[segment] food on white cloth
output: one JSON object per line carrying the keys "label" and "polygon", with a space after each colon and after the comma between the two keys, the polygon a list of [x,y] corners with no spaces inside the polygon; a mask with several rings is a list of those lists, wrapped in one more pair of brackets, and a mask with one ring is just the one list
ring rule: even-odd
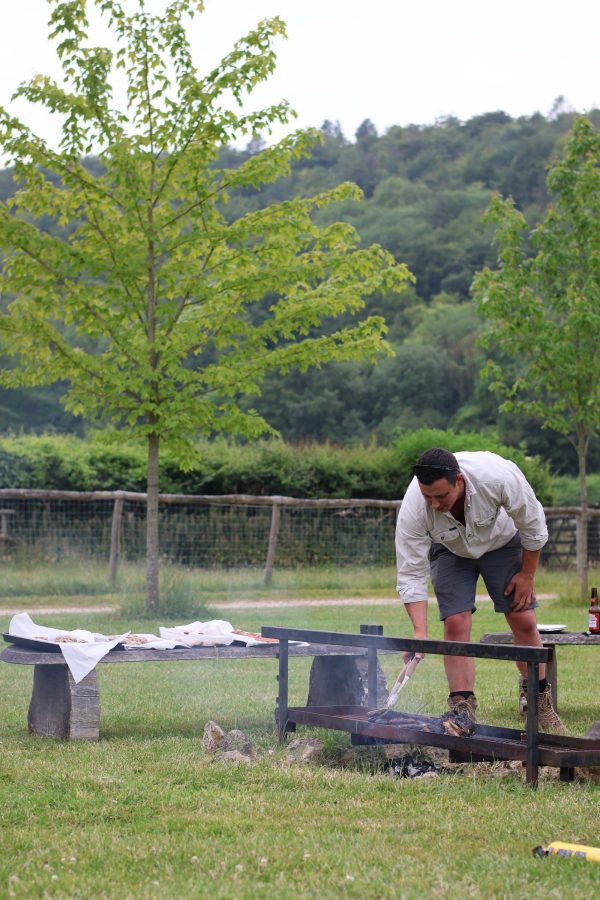
{"label": "food on white cloth", "polygon": [[254,633],[246,631],[239,629],[233,629],[232,633],[238,636],[243,637],[251,638],[256,641],[262,643],[279,643],[278,639],[265,637],[258,633]]}
{"label": "food on white cloth", "polygon": [[154,635],[138,634],[130,633],[125,639],[124,643],[128,645],[144,645],[156,639]]}

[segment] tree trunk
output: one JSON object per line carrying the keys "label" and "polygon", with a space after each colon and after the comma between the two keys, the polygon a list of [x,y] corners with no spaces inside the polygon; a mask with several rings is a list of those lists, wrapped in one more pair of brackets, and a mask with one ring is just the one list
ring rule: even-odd
{"label": "tree trunk", "polygon": [[159,526],[158,509],[159,487],[159,438],[158,434],[151,434],[148,439],[147,499],[147,609],[154,613],[158,612],[159,606]]}
{"label": "tree trunk", "polygon": [[588,523],[589,519],[586,471],[586,460],[588,441],[586,435],[578,429],[578,442],[577,447],[579,471],[579,490],[581,513],[579,521],[579,538],[577,546],[577,566],[580,585],[581,598],[583,602],[588,599]]}

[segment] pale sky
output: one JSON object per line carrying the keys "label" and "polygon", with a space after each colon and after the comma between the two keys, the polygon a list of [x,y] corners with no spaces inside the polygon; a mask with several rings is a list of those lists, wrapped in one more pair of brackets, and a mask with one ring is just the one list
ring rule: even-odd
{"label": "pale sky", "polygon": [[[478,114],[501,109],[513,116],[548,113],[556,97],[563,95],[570,106],[581,113],[600,105],[600,3],[596,0],[410,0],[206,0],[206,13],[198,15],[190,30],[196,64],[201,73],[208,72],[229,49],[261,19],[278,14],[288,25],[288,40],[277,41],[278,69],[269,81],[254,92],[248,108],[257,108],[286,98],[299,115],[288,128],[273,134],[275,139],[297,127],[320,126],[325,119],[338,120],[346,136],[352,139],[359,124],[369,117],[381,134],[392,125],[427,124],[450,114],[464,120]],[[18,83],[40,73],[57,76],[60,71],[51,45],[47,41],[48,4],[43,0],[3,0],[1,9],[0,54],[0,104],[6,105],[52,143],[57,130],[47,118],[9,100]],[[165,0],[147,0],[146,5],[151,11],[164,8]]]}

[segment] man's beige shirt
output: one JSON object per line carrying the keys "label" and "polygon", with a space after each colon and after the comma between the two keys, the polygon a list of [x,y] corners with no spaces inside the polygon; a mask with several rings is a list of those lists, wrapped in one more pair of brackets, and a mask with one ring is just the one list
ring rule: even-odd
{"label": "man's beige shirt", "polygon": [[465,481],[465,526],[448,513],[442,513],[431,508],[422,496],[416,477],[412,480],[403,499],[398,517],[396,530],[397,588],[401,600],[406,603],[424,600],[428,597],[429,552],[432,543],[439,543],[458,556],[476,559],[488,552],[506,545],[518,530],[524,549],[540,550],[547,543],[548,533],[543,508],[520,469],[512,462],[488,451],[455,453]]}

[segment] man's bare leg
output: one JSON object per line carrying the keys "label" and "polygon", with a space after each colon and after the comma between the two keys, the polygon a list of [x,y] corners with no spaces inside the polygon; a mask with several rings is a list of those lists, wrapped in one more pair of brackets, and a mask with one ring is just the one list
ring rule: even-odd
{"label": "man's bare leg", "polygon": [[[444,664],[450,693],[457,691],[474,691],[475,667],[474,657],[444,656]],[[469,611],[448,616],[444,621],[444,640],[469,642],[471,633],[472,613]]]}
{"label": "man's bare leg", "polygon": [[[564,724],[555,710],[551,694],[551,688],[546,681],[546,668],[545,664],[540,664],[539,669],[540,687],[544,686],[539,695],[540,699],[538,723],[541,731],[566,735],[567,731]],[[544,646],[537,627],[534,609],[506,614],[506,618],[512,631],[515,644],[535,646]],[[525,718],[527,706],[526,701],[525,682],[527,675],[527,668],[525,663],[517,663],[521,676],[519,710],[521,718]]]}
{"label": "man's bare leg", "polygon": [[[542,647],[543,645],[541,637],[537,627],[536,615],[534,609],[517,612],[506,613],[505,616],[512,633],[515,645],[535,646]],[[523,677],[527,677],[527,664],[524,662],[517,662],[516,664],[519,671]],[[540,680],[545,679],[545,672],[546,668],[544,664],[540,664],[539,669],[539,674]]]}

